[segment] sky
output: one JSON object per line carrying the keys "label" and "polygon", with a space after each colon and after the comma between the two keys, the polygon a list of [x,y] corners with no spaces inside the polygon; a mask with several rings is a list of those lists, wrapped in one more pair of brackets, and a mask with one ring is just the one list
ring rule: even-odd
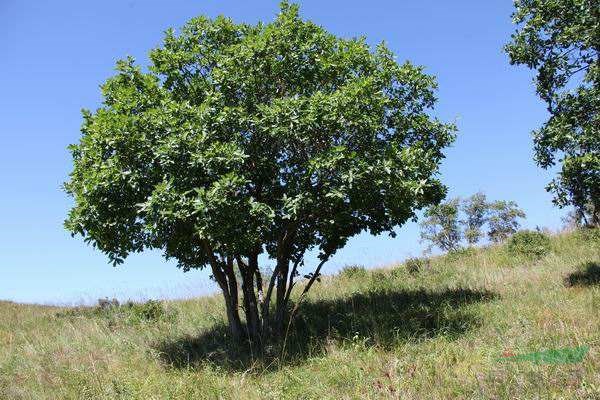
{"label": "sky", "polygon": [[[72,238],[61,225],[73,201],[60,189],[72,167],[67,145],[79,141],[82,108],[96,109],[101,101],[99,85],[113,74],[116,60],[131,54],[142,67],[148,64],[148,51],[160,44],[165,29],[179,27],[192,17],[226,15],[241,23],[271,22],[278,11],[278,1],[157,0],[47,1],[0,0],[0,299],[48,304],[89,304],[102,297],[140,300],[154,298],[184,298],[216,291],[207,271],[181,272],[173,262],[165,262],[159,252],[147,252],[129,257],[120,267],[112,267],[105,256],[84,243],[80,237]],[[510,65],[502,49],[515,29],[511,22],[512,0],[458,0],[368,1],[312,0],[299,2],[302,16],[319,24],[340,37],[365,36],[372,45],[385,41],[401,62],[407,60],[423,66],[439,80],[438,103],[433,115],[458,125],[458,136],[441,168],[441,179],[449,188],[449,196],[467,196],[482,190],[491,199],[515,200],[528,214],[523,226],[559,229],[564,212],[554,207],[544,188],[553,172],[539,169],[533,162],[531,132],[547,118],[545,107],[535,95],[531,71]],[[409,223],[397,229],[398,237],[357,235],[322,270],[331,274],[348,264],[361,264],[371,267],[389,264],[420,255],[425,245],[420,243],[418,224]],[[314,266],[314,259],[308,258],[307,267]]]}

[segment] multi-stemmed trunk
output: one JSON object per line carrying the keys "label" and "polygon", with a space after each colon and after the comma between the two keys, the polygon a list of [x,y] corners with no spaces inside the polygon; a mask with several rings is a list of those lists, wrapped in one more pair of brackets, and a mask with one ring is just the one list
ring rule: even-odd
{"label": "multi-stemmed trunk", "polygon": [[[287,320],[289,297],[289,287],[287,263],[280,262],[269,282],[267,288],[263,287],[263,281],[256,260],[251,260],[245,264],[240,258],[236,264],[228,263],[222,266],[213,267],[213,274],[222,291],[226,307],[228,323],[232,337],[237,341],[248,340],[255,349],[261,349],[266,341],[280,341],[283,337],[285,324]],[[242,307],[245,317],[245,325],[242,324],[239,311]],[[272,297],[275,305],[273,315],[271,311]],[[239,274],[234,273],[233,268],[239,268]],[[240,308],[240,296],[238,288],[241,288],[241,299],[242,303]]]}
{"label": "multi-stemmed trunk", "polygon": [[[302,252],[292,260],[290,255],[278,257],[275,269],[267,284],[263,286],[263,278],[259,269],[258,260],[258,249],[248,256],[223,256],[215,253],[207,241],[203,241],[202,245],[210,263],[214,278],[221,288],[225,303],[228,323],[233,340],[239,341],[248,340],[254,349],[260,350],[264,349],[265,344],[284,341],[286,326],[290,319],[289,310],[289,304],[292,290],[296,284],[295,279],[298,274],[297,269],[302,260]],[[320,274],[320,269],[330,256],[321,256],[321,261],[309,278],[300,295],[298,302],[303,298]],[[242,304],[246,325],[242,324],[239,313],[240,301],[239,290],[240,286]],[[271,314],[271,305],[274,294],[274,315]],[[292,267],[290,271],[290,262]]]}

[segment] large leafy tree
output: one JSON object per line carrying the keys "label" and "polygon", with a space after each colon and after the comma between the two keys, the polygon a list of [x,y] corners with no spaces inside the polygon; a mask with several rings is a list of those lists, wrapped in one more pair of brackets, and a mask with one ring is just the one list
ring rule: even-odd
{"label": "large leafy tree", "polygon": [[[436,177],[444,148],[453,141],[454,129],[428,115],[435,102],[435,79],[410,63],[399,64],[383,44],[372,50],[363,39],[342,39],[299,17],[297,6],[284,2],[276,19],[270,24],[236,24],[227,18],[192,18],[178,34],[169,29],[161,46],[150,52],[151,66],[145,72],[130,58],[117,63],[117,74],[102,85],[103,105],[94,112],[85,111],[80,143],[71,146],[74,168],[65,187],[75,201],[65,226],[108,255],[113,264],[121,263],[130,253],[159,248],[185,270],[208,267],[222,290],[232,335],[260,343],[280,336],[289,310],[288,304],[307,250],[317,249],[320,262],[303,282],[302,297],[318,277],[322,265],[354,235],[366,230],[374,234],[393,233],[396,227],[415,217],[415,211],[442,200],[446,190]],[[258,256],[266,255],[276,262],[272,276],[262,276]],[[245,311],[246,330],[241,328],[240,307]]]}
{"label": "large leafy tree", "polygon": [[522,64],[537,71],[536,82],[537,93],[547,103],[550,118],[540,129],[534,132],[535,160],[543,169],[561,163],[561,172],[548,186],[548,190],[554,192],[556,205],[562,206],[573,205],[577,210],[578,215],[584,215],[586,206],[592,207],[590,224],[600,225],[600,6],[599,0],[516,0],[513,18],[518,27],[506,49],[512,64]]}

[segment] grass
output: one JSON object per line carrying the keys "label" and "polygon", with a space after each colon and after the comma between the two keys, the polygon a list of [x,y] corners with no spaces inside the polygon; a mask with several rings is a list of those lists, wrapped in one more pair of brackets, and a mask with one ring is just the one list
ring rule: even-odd
{"label": "grass", "polygon": [[[426,268],[411,272],[404,266],[363,271],[358,267],[334,277],[325,277],[313,289],[292,327],[286,357],[263,361],[229,344],[219,295],[184,301],[167,301],[147,309],[131,306],[99,311],[80,308],[71,309],[0,302],[0,399],[324,399],[562,399],[600,399],[600,243],[596,236],[569,233],[551,237],[551,252],[537,260],[512,254],[503,246],[469,250],[432,259]],[[499,362],[503,354],[523,354],[589,345],[589,353],[578,363]]]}

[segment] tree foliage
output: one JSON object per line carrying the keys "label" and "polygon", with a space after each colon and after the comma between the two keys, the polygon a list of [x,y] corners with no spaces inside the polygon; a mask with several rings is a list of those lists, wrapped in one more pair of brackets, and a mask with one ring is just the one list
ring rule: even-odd
{"label": "tree foliage", "polygon": [[517,232],[520,226],[519,218],[525,218],[526,216],[525,212],[513,201],[498,200],[490,204],[490,215],[488,221],[488,228],[489,226],[488,237],[492,242],[499,243],[504,241]]}
{"label": "tree foliage", "polygon": [[463,200],[457,197],[436,205],[429,207],[424,214],[425,219],[421,222],[421,239],[429,243],[428,252],[435,246],[445,251],[455,251],[461,248],[463,238],[470,247],[477,244],[484,236],[483,228],[487,225],[488,230],[487,235],[490,241],[496,243],[502,242],[514,234],[520,227],[519,218],[525,218],[525,214],[514,201],[500,201],[488,202],[486,194],[479,192]]}
{"label": "tree foliage", "polygon": [[[250,339],[256,342],[281,334],[290,296],[307,251],[317,249],[320,263],[307,279],[304,294],[317,279],[322,264],[356,234],[363,231],[394,234],[394,228],[415,217],[415,211],[442,200],[446,191],[436,176],[445,148],[454,140],[454,127],[432,118],[429,113],[435,103],[436,80],[409,62],[399,64],[383,43],[372,50],[363,38],[342,39],[299,17],[298,6],[283,2],[277,18],[269,24],[236,24],[226,17],[191,19],[178,34],[169,29],[161,46],[151,51],[149,69],[144,71],[130,58],[117,62],[117,73],[102,86],[103,105],[94,112],[85,111],[80,142],[71,146],[74,168],[65,186],[75,203],[66,221],[66,227],[108,255],[112,262],[119,265],[130,253],[161,248],[166,258],[175,259],[183,270],[208,266],[222,290],[233,336],[242,337],[239,301],[241,297]],[[276,262],[272,275],[263,280],[258,259],[264,254]],[[276,302],[274,319],[270,313],[272,296]],[[242,291],[238,294],[236,267]]]}
{"label": "tree foliage", "polygon": [[463,202],[461,207],[466,219],[462,221],[465,226],[464,232],[464,236],[469,245],[473,245],[479,242],[479,241],[484,235],[482,228],[487,222],[489,215],[489,206],[486,195],[482,192],[478,192],[467,198]]}
{"label": "tree foliage", "polygon": [[593,209],[592,218],[588,224],[600,225],[600,8],[598,0],[516,0],[513,18],[518,27],[506,49],[512,64],[522,64],[537,71],[536,82],[537,93],[547,104],[550,117],[539,130],[534,131],[535,160],[542,168],[549,168],[558,162],[562,166],[559,174],[546,188],[555,194],[555,203],[560,206],[572,205],[581,210],[591,203]]}
{"label": "tree foliage", "polygon": [[440,204],[429,207],[424,214],[425,218],[421,224],[421,239],[430,242],[429,251],[434,245],[445,251],[451,251],[456,250],[460,247],[460,243],[462,238],[462,234],[459,223],[460,199],[456,198]]}

